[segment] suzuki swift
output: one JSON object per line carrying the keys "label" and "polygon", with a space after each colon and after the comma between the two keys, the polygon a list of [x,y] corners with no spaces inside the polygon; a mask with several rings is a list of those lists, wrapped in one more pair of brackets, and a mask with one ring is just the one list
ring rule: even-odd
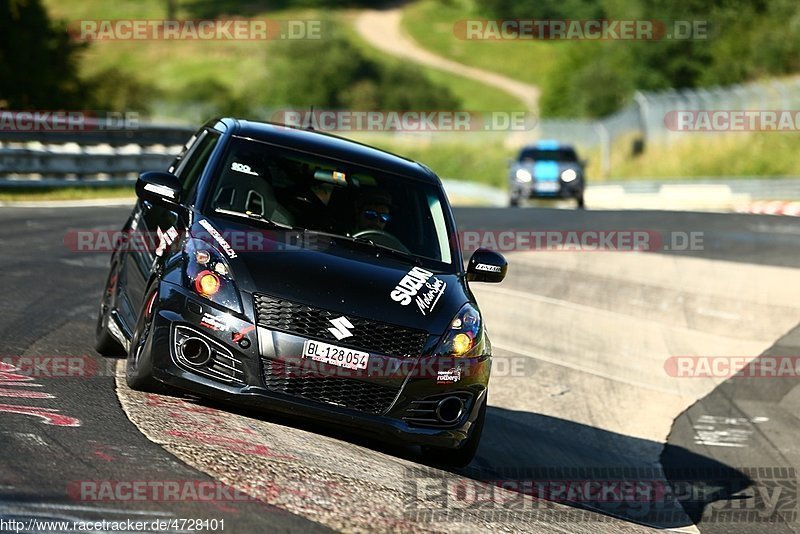
{"label": "suzuki swift", "polygon": [[222,401],[309,419],[391,441],[420,445],[430,463],[467,465],[476,452],[484,425],[492,349],[481,314],[470,288],[470,282],[500,282],[507,272],[506,260],[495,252],[479,248],[464,267],[453,215],[438,177],[424,165],[339,137],[281,125],[222,118],[208,123],[193,136],[167,172],[143,172],[135,185],[138,199],[113,254],[97,321],[96,348],[103,354],[127,353],[126,380],[132,389],[186,391]]}

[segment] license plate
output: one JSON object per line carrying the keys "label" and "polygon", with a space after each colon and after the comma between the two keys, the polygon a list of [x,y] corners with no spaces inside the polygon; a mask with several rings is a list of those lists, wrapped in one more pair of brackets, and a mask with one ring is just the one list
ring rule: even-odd
{"label": "license plate", "polygon": [[560,188],[559,182],[541,182],[534,185],[534,189],[538,192],[557,192]]}
{"label": "license plate", "polygon": [[315,361],[345,368],[358,370],[367,368],[369,357],[369,353],[358,351],[351,349],[340,347],[317,341],[311,340],[305,340],[303,350],[302,358],[309,358]]}

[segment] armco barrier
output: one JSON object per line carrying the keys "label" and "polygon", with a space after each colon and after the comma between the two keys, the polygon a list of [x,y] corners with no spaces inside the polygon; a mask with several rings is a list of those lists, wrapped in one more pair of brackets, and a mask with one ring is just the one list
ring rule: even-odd
{"label": "armco barrier", "polygon": [[166,169],[174,159],[175,154],[167,153],[161,154],[153,153],[131,154],[95,154],[79,153],[75,154],[46,152],[24,149],[0,149],[0,171],[9,173],[50,175],[55,174],[74,174],[80,176],[101,173],[112,175],[122,175],[130,173],[136,173],[149,169]]}
{"label": "armco barrier", "polygon": [[165,145],[183,145],[196,130],[196,127],[154,124],[140,124],[135,127],[123,128],[117,128],[105,126],[100,122],[84,121],[82,131],[65,132],[41,130],[27,131],[0,129],[0,143],[23,143],[38,142],[44,144],[59,144],[76,143],[80,145],[105,144],[113,146],[120,146],[132,144],[143,146],[160,144]]}
{"label": "armco barrier", "polygon": [[147,170],[166,170],[179,151],[196,129],[190,127],[147,124],[125,129],[110,128],[101,123],[86,123],[84,130],[71,132],[47,131],[13,131],[0,129],[0,188],[78,186],[112,186],[132,183],[140,172]]}

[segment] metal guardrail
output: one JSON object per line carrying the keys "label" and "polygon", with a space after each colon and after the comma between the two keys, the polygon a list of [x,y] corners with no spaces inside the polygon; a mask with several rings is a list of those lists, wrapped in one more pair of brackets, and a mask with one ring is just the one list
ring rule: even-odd
{"label": "metal guardrail", "polygon": [[118,128],[105,126],[102,122],[85,121],[80,131],[50,131],[44,130],[30,131],[18,130],[12,131],[0,129],[0,143],[26,143],[37,142],[45,144],[60,144],[75,143],[82,146],[87,145],[107,144],[113,146],[120,146],[132,144],[143,146],[152,145],[183,145],[197,129],[192,127],[153,124],[141,125],[134,128]]}
{"label": "metal guardrail", "polygon": [[75,175],[79,177],[103,173],[110,175],[126,175],[132,173],[138,173],[145,169],[166,169],[174,159],[175,154],[169,153],[113,154],[101,154],[79,153],[74,154],[46,152],[26,149],[0,149],[0,170],[20,174]]}
{"label": "metal guardrail", "polygon": [[643,146],[664,146],[689,136],[720,136],[726,132],[702,132],[676,129],[667,118],[677,111],[713,111],[773,110],[791,111],[800,108],[800,76],[783,80],[770,80],[733,86],[648,92],[637,91],[632,102],[616,113],[596,120],[564,120],[542,119],[533,133],[533,138],[553,138],[576,145],[583,149],[589,149],[600,146],[601,152],[601,167],[603,176],[613,176],[611,165],[611,146],[617,141],[627,137]]}
{"label": "metal guardrail", "polygon": [[165,170],[196,129],[189,127],[149,124],[125,129],[109,127],[100,122],[84,122],[80,131],[18,131],[0,130],[0,188],[79,186],[91,186],[98,187],[131,184],[142,170]]}
{"label": "metal guardrail", "polygon": [[[106,125],[100,122],[85,122],[81,131],[12,131],[0,129],[0,188],[19,187],[56,187],[60,185],[106,186],[132,183],[140,171],[166,169],[180,149],[195,130],[188,126],[142,124],[126,129]],[[613,175],[610,165],[610,148],[614,141],[626,135],[648,142],[665,142],[683,132],[670,132],[666,136],[663,114],[676,107],[674,90],[660,93],[638,93],[635,103],[613,115],[597,121],[542,120],[535,129],[515,137],[506,134],[507,140],[521,143],[546,137],[574,143],[584,148],[600,145],[603,175]],[[684,107],[735,107],[740,109],[765,108],[771,105],[793,105],[800,102],[800,80],[781,84],[781,90],[768,91],[773,85],[726,88],[709,92],[715,98],[693,99],[694,92],[680,92]],[[800,186],[790,178],[755,179],[743,178],[723,181],[732,186],[732,191],[751,194],[755,198],[800,198]],[[720,177],[686,178],[686,183],[716,183]],[[485,142],[487,132],[478,132],[473,135],[459,132],[459,139],[469,138]],[[620,186],[647,188],[645,184],[635,185],[631,182],[620,182]],[[740,95],[738,100],[728,98],[732,94]],[[680,181],[664,180],[675,185]],[[397,135],[388,131],[384,135]]]}

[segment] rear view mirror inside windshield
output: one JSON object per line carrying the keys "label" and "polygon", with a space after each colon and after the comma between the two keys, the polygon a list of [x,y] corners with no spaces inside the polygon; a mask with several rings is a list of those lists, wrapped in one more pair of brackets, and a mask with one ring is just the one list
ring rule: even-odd
{"label": "rear view mirror inside windshield", "polygon": [[317,169],[314,173],[314,179],[320,181],[332,184],[338,186],[347,186],[347,179],[345,173],[340,171],[324,169]]}

